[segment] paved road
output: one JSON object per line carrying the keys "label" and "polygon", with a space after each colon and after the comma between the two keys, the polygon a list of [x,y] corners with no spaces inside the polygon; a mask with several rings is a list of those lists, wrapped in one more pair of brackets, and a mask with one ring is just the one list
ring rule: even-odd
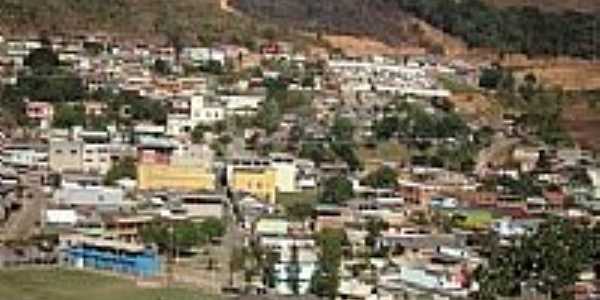
{"label": "paved road", "polygon": [[31,172],[21,177],[24,188],[22,202],[22,207],[11,215],[3,229],[4,233],[3,240],[25,240],[30,238],[34,235],[39,232],[38,224],[41,224],[42,214],[45,210],[47,205],[47,197],[42,190],[40,176],[44,173],[40,172]]}

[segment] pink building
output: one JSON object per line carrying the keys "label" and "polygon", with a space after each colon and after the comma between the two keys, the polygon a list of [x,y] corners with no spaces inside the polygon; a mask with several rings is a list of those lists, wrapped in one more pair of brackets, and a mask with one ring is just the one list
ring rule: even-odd
{"label": "pink building", "polygon": [[54,111],[53,105],[47,102],[27,102],[26,109],[26,114],[29,119],[33,121],[42,128],[48,128],[52,122]]}

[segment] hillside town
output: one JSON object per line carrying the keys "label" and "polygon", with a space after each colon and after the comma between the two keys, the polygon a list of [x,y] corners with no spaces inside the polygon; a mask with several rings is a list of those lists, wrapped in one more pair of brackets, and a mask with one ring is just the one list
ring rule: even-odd
{"label": "hillside town", "polygon": [[[285,41],[263,40],[258,51],[227,44],[205,47],[197,45],[165,46],[130,40],[122,41],[104,33],[78,36],[0,37],[0,73],[3,95],[0,108],[0,267],[39,265],[100,271],[158,285],[187,284],[217,295],[313,296],[334,299],[493,299],[488,295],[499,293],[530,299],[547,299],[569,293],[577,300],[598,297],[598,265],[600,238],[595,233],[600,206],[600,161],[597,153],[575,143],[554,126],[552,95],[534,75],[514,76],[491,62],[474,63],[433,54],[394,56],[348,56],[338,49],[297,49]],[[525,109],[498,109],[490,113],[470,112],[457,94],[482,93],[493,97],[514,91],[514,101],[528,101]]]}

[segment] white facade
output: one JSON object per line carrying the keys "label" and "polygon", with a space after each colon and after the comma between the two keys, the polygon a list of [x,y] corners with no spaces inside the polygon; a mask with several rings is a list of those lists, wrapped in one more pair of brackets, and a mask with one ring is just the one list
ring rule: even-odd
{"label": "white facade", "polygon": [[9,166],[19,167],[34,168],[44,168],[48,166],[48,155],[47,151],[39,151],[35,148],[23,147],[7,147],[2,151],[0,160],[4,165]]}
{"label": "white facade", "polygon": [[[296,239],[289,237],[263,237],[261,240],[261,245],[266,248],[271,249],[278,254],[279,260],[274,264],[275,272],[275,279],[274,292],[281,295],[293,295],[290,282],[292,280],[297,280],[299,294],[307,294],[310,289],[310,283],[312,278],[318,267],[318,257],[315,250],[315,243],[313,239],[306,238]],[[292,274],[290,270],[294,269],[293,266],[297,266],[298,270],[296,274]]]}
{"label": "white facade", "polygon": [[291,192],[295,192],[297,189],[296,181],[298,170],[294,158],[288,155],[284,154],[272,154],[271,157],[271,166],[275,169],[276,173],[276,186],[279,191],[284,193]]}
{"label": "white facade", "polygon": [[587,170],[588,177],[589,177],[592,183],[593,191],[593,195],[595,199],[600,199],[600,168],[591,168]]}
{"label": "white facade", "polygon": [[210,105],[207,102],[205,97],[201,95],[197,95],[189,98],[189,112],[183,113],[169,114],[167,118],[167,134],[173,136],[189,133],[197,124],[214,124],[214,123],[225,119],[225,108],[220,105]]}
{"label": "white facade", "polygon": [[93,173],[106,174],[112,165],[110,150],[110,144],[103,144],[84,144],[82,156],[83,160],[83,171]]}

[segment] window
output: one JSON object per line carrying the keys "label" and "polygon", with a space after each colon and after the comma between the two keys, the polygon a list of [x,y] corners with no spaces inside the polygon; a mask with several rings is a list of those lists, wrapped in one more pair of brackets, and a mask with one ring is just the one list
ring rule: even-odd
{"label": "window", "polygon": [[62,149],[57,149],[56,151],[55,149],[55,154],[58,154],[59,155],[63,153]]}
{"label": "window", "polygon": [[75,149],[71,149],[73,150],[70,150],[71,155],[77,155],[78,153],[79,152]]}

